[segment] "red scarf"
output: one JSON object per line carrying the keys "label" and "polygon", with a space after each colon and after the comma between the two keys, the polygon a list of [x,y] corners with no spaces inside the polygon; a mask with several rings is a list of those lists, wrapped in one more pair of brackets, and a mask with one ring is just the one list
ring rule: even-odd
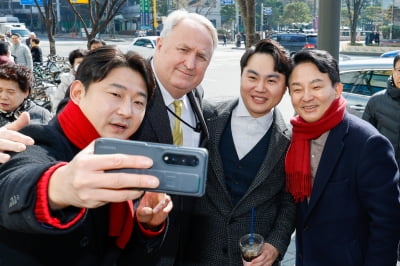
{"label": "red scarf", "polygon": [[[79,107],[74,102],[70,100],[62,111],[58,116],[59,123],[69,141],[71,142],[80,149],[84,149],[88,145],[94,140],[101,137],[91,123],[86,117]],[[122,249],[126,246],[131,236],[133,228],[133,221],[134,213],[132,201],[125,201],[127,202],[113,203],[110,204],[110,213],[109,236],[117,237],[116,242],[117,246]]]}
{"label": "red scarf", "polygon": [[299,116],[292,118],[290,122],[293,126],[293,131],[292,140],[286,156],[285,164],[286,180],[286,188],[291,193],[296,203],[302,201],[311,195],[311,182],[312,180],[310,158],[310,140],[315,139],[336,126],[343,120],[346,107],[346,103],[344,97],[339,97],[333,101],[331,105],[319,121],[308,123]]}

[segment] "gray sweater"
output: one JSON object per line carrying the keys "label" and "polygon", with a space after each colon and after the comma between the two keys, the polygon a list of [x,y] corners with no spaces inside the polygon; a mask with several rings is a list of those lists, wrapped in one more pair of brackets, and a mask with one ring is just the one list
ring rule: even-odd
{"label": "gray sweater", "polygon": [[21,43],[19,44],[13,44],[11,48],[11,53],[15,58],[15,63],[18,64],[24,65],[31,69],[32,71],[33,67],[33,62],[31,53],[29,48],[25,45]]}

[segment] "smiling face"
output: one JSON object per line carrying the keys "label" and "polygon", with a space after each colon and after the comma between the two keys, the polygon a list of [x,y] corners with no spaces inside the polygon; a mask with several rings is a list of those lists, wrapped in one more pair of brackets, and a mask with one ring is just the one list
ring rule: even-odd
{"label": "smiling face", "polygon": [[137,72],[127,67],[120,67],[111,70],[107,76],[101,81],[92,83],[86,91],[81,81],[74,81],[71,86],[71,98],[79,107],[97,131],[101,137],[112,137],[122,139],[127,139],[138,129],[144,117],[147,101],[147,90],[145,82],[142,76]]}
{"label": "smiling face", "polygon": [[319,121],[335,99],[341,96],[343,88],[342,84],[338,83],[333,86],[331,81],[327,73],[321,73],[314,63],[306,62],[305,63],[301,63],[295,66],[290,76],[289,81],[290,97],[291,95],[292,104],[297,114],[308,123]]}
{"label": "smiling face", "polygon": [[19,84],[15,81],[3,79],[0,79],[0,110],[7,112],[9,112],[13,111],[23,103],[24,99],[28,97],[29,93],[28,91],[24,92],[20,89]]}
{"label": "smiling face", "polygon": [[398,60],[395,65],[392,71],[393,82],[394,82],[395,87],[400,88],[400,60]]}
{"label": "smiling face", "polygon": [[185,19],[178,24],[165,36],[158,39],[154,56],[154,66],[156,74],[162,84],[174,98],[178,99],[199,85],[203,78],[206,70],[210,62],[213,52],[213,41],[210,32],[202,25],[190,19]]}
{"label": "smiling face", "polygon": [[285,76],[273,69],[275,64],[272,56],[265,53],[256,53],[251,56],[246,66],[243,70],[241,77],[241,96],[247,109],[252,116],[256,118],[264,115],[268,113],[281,101],[286,89]]}

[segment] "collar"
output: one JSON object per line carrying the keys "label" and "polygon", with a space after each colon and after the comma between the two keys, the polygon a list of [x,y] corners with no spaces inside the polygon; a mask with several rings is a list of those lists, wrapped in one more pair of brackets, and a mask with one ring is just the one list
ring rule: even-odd
{"label": "collar", "polygon": [[239,119],[244,119],[257,121],[255,122],[266,131],[268,130],[273,121],[273,116],[274,108],[268,113],[260,117],[256,118],[255,118],[250,114],[243,101],[242,97],[239,97],[238,105],[234,109],[232,113],[232,116],[234,116]]}

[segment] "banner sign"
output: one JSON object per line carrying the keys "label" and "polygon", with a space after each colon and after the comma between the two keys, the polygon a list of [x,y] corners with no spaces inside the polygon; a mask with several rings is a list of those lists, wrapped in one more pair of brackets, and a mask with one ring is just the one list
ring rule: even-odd
{"label": "banner sign", "polygon": [[[29,5],[36,6],[35,1],[33,0],[20,0],[20,4],[23,5]],[[38,6],[43,6],[43,0],[37,0],[37,3],[40,5]]]}
{"label": "banner sign", "polygon": [[141,25],[141,29],[144,30],[151,29],[150,22],[150,12],[149,14],[150,8],[150,0],[140,0],[140,9]]}
{"label": "banner sign", "polygon": [[232,0],[221,0],[221,5],[233,5],[234,3],[234,1]]}
{"label": "banner sign", "polygon": [[68,1],[72,4],[89,4],[89,0],[70,0]]}

